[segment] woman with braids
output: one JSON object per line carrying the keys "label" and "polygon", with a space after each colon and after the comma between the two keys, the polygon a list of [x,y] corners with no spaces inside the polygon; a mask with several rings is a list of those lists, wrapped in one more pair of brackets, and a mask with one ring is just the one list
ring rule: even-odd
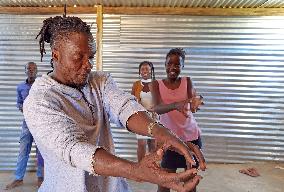
{"label": "woman with braids", "polygon": [[[150,118],[143,107],[135,101],[135,97],[118,89],[110,75],[103,72],[91,72],[95,50],[94,40],[90,31],[90,26],[77,17],[56,17],[46,19],[39,34],[40,50],[43,55],[45,42],[50,43],[52,54],[52,60],[53,72],[36,79],[24,104],[24,116],[45,161],[45,179],[38,191],[43,192],[125,192],[129,191],[128,185],[123,178],[144,182],[150,182],[182,192],[189,191],[197,185],[201,177],[196,175],[197,171],[193,168],[180,173],[169,173],[161,169],[156,163],[161,157],[164,150],[170,147],[175,149],[185,156],[189,164],[193,164],[189,150],[193,150],[202,159],[199,149],[195,147],[189,148],[170,131]],[[151,136],[164,144],[163,148],[145,158],[139,163],[120,158],[114,154],[114,147],[109,120],[125,127],[130,131],[143,135]]]}
{"label": "woman with braids", "polygon": [[[135,96],[140,104],[146,108],[148,110],[150,110],[153,106],[152,95],[150,89],[150,83],[155,79],[154,68],[153,64],[148,61],[144,61],[139,64],[139,76],[141,79],[133,83],[132,90],[131,94]],[[139,163],[145,155],[146,153],[146,144],[148,145],[148,149],[150,153],[155,151],[155,141],[153,138],[146,136],[139,135],[137,134],[136,136],[138,141],[137,152],[137,156]],[[155,112],[151,112],[152,118],[157,119],[157,115]]]}
{"label": "woman with braids", "polygon": [[[200,135],[200,130],[191,112],[196,112],[200,104],[203,104],[202,100],[202,96],[197,96],[191,80],[189,77],[181,77],[179,76],[184,66],[185,56],[185,51],[180,48],[175,48],[170,50],[166,56],[165,66],[167,75],[167,78],[153,82],[153,99],[155,104],[154,111],[160,114],[160,121],[164,126],[168,128],[190,147],[193,146],[198,146],[200,149],[202,145]],[[188,168],[184,156],[171,150],[167,150],[164,154],[161,164],[162,169],[163,167],[167,172],[175,173],[178,168]],[[200,170],[205,170],[206,167],[204,159],[195,165],[197,168],[200,164]],[[157,192],[170,192],[169,188],[160,185]]]}

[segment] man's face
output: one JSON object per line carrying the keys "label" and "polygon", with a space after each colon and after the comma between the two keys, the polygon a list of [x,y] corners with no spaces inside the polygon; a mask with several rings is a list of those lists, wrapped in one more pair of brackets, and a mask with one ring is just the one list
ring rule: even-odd
{"label": "man's face", "polygon": [[25,73],[26,73],[28,78],[34,78],[35,80],[37,73],[37,65],[34,63],[28,63],[25,68]]}
{"label": "man's face", "polygon": [[53,60],[55,61],[54,66],[54,78],[61,83],[69,86],[78,88],[82,87],[86,84],[88,77],[89,73],[90,73],[93,66],[93,60],[95,52],[93,41],[89,38],[87,34],[73,32],[68,35],[68,39],[60,40],[59,43],[58,49],[54,49],[52,54],[53,56]]}

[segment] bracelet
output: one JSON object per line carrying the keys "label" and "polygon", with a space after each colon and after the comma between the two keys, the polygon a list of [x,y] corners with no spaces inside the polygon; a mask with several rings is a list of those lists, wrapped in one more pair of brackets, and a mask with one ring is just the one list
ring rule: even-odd
{"label": "bracelet", "polygon": [[148,134],[151,136],[153,136],[153,129],[155,125],[159,125],[159,123],[157,122],[153,122],[149,123],[148,127],[147,125]]}
{"label": "bracelet", "polygon": [[107,150],[105,148],[101,146],[97,146],[97,148],[96,148],[94,153],[92,154],[91,159],[91,173],[90,171],[89,175],[98,176],[100,175],[96,173],[95,168],[95,162],[96,164],[95,159],[95,154],[98,149],[100,149]]}
{"label": "bracelet", "polygon": [[99,175],[97,174],[96,174],[95,170],[94,166],[95,168],[95,159],[94,161],[95,157],[95,152],[94,152],[91,157],[91,161],[92,173],[90,174],[88,175],[92,175],[91,174],[97,176]]}

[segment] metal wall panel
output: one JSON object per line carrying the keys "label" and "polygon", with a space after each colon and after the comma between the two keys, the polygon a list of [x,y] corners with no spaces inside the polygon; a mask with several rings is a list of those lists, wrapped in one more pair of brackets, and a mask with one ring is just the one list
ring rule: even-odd
{"label": "metal wall panel", "polygon": [[138,65],[142,60],[151,60],[155,64],[156,75],[158,79],[165,77],[164,63],[166,54],[170,48],[183,47],[187,53],[183,75],[191,76],[199,93],[204,96],[206,105],[195,116],[202,130],[205,155],[210,162],[243,162],[263,160],[284,161],[284,104],[283,100],[284,92],[284,17],[216,17],[194,16],[115,16],[109,15],[104,17],[104,62],[103,67],[105,71],[109,71],[118,82],[121,88],[130,91],[132,83],[138,78]]}
{"label": "metal wall panel", "polygon": [[[157,79],[165,77],[164,62],[167,51],[174,47],[183,47],[187,52],[186,62],[183,75],[189,75],[193,78],[197,90],[205,97],[206,105],[195,115],[202,131],[205,155],[209,161],[222,162],[243,162],[261,160],[284,160],[284,153],[283,102],[281,98],[283,98],[284,44],[284,17],[210,17],[176,16],[142,16],[104,15],[103,70],[110,72],[120,87],[129,92],[131,85],[138,77],[138,64],[144,60],[151,60],[155,65]],[[31,60],[38,63],[40,75],[50,70],[49,65],[50,53],[47,46],[47,54],[41,63],[38,48],[38,43],[34,38],[41,26],[43,20],[50,16],[33,16],[0,15],[0,136],[0,170],[11,170],[15,168],[18,149],[18,138],[20,131],[22,116],[15,107],[16,91],[16,85],[25,79],[24,64]],[[136,140],[135,135],[113,125],[113,134],[118,155],[131,159],[136,159]],[[95,15],[79,15],[88,23],[95,23]],[[34,149],[29,164],[29,169],[34,169]],[[93,32],[95,35],[95,25],[93,24]]]}
{"label": "metal wall panel", "polygon": [[97,5],[101,5],[109,7],[196,7],[225,8],[255,8],[259,7],[272,8],[279,8],[284,6],[283,0],[119,0],[121,1],[115,0],[92,0],[94,1],[86,0],[72,0],[67,1],[57,0],[39,0],[35,1],[27,0],[0,0],[0,6],[12,6],[33,7],[64,6],[65,3],[68,6],[79,6],[84,7],[88,6],[91,7]]}
{"label": "metal wall panel", "polygon": [[[43,57],[43,62],[40,62],[40,57],[38,41],[35,38],[41,28],[43,20],[53,15],[49,15],[4,15],[0,15],[0,170],[12,170],[15,168],[19,147],[19,137],[21,130],[21,125],[23,117],[16,107],[16,86],[26,78],[24,71],[24,67],[27,62],[32,61],[38,63],[39,75],[45,73],[51,69],[49,63],[51,54],[50,53],[50,49],[48,43],[46,46],[46,50],[47,54]],[[96,30],[96,24],[92,24],[96,22],[96,15],[79,15],[83,20],[92,25],[92,32],[95,36]],[[28,165],[28,169],[33,169],[35,162],[35,149],[33,147]]]}

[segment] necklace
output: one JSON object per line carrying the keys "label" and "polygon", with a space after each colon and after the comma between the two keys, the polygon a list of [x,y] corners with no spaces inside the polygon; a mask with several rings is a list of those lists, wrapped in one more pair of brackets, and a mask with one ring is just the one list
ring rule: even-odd
{"label": "necklace", "polygon": [[95,105],[91,104],[87,99],[84,94],[83,91],[78,89],[79,91],[82,95],[83,100],[84,100],[88,107],[92,115],[91,114],[92,118],[92,123],[94,126],[95,122],[94,116],[95,114]]}

